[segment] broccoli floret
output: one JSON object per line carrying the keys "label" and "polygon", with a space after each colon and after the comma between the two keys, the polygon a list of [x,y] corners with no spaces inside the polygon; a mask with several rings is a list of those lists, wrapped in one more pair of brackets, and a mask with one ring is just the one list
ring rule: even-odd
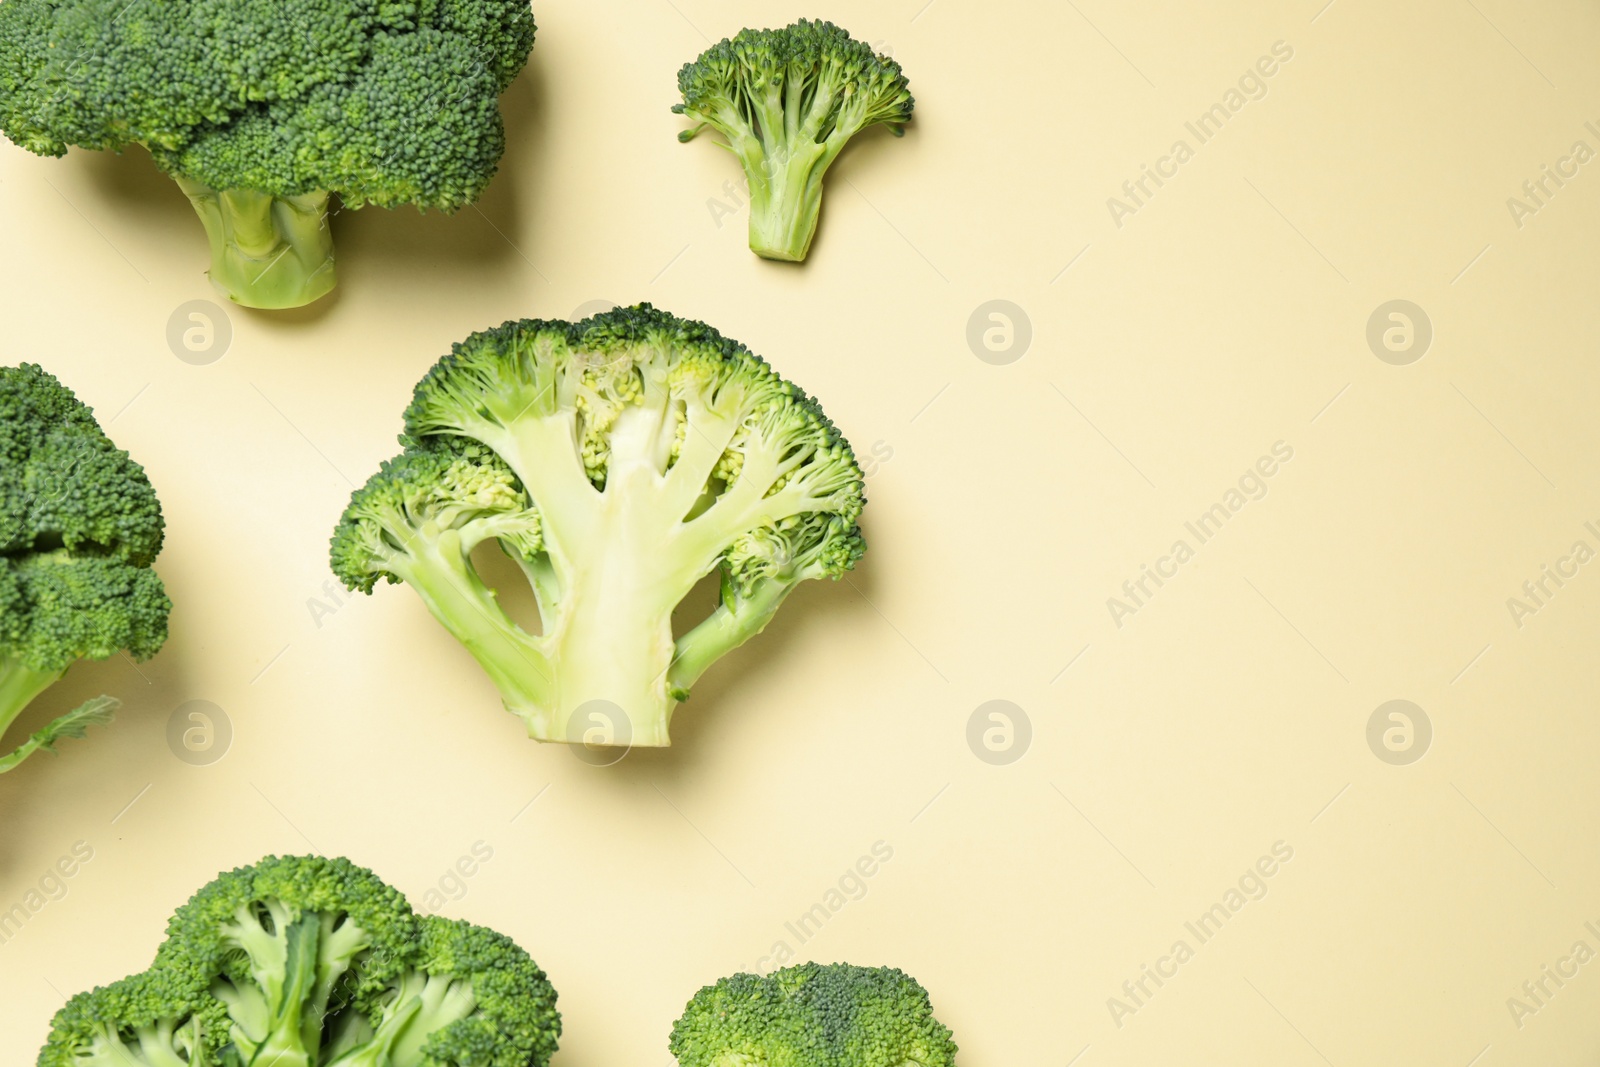
{"label": "broccoli floret", "polygon": [[[864,478],[850,447],[814,401],[755,355],[707,326],[640,305],[578,322],[522,320],[472,335],[437,364],[418,385],[405,417],[404,450],[355,493],[332,538],[332,570],[351,588],[370,593],[376,581],[405,582],[480,663],[533,737],[541,741],[577,742],[591,702],[604,702],[616,745],[665,746],[672,711],[710,664],[763,629],[791,590],[808,578],[837,578],[854,566],[865,547],[856,523],[864,503]],[[527,633],[510,618],[469,559],[473,547],[492,537],[521,565],[539,606],[540,634]],[[719,573],[721,602],[707,617],[674,641],[673,611],[702,577]]]}
{"label": "broccoli floret", "polygon": [[698,991],[674,1026],[668,1046],[681,1067],[936,1067],[953,1067],[956,1050],[951,1031],[934,1017],[928,994],[918,982],[898,969],[808,963],[760,976],[746,973],[730,976]]}
{"label": "broccoli floret", "polygon": [[220,1067],[221,1051],[226,1042],[228,1022],[222,1003],[177,973],[164,969],[153,969],[74,996],[55,1016],[51,1035],[37,1058],[37,1067]]}
{"label": "broccoli floret", "polygon": [[561,1033],[555,990],[528,954],[503,935],[469,923],[415,915],[403,897],[369,871],[341,858],[269,856],[256,864],[222,874],[178,909],[148,971],[74,998],[56,1017],[49,1041],[39,1057],[41,1067],[546,1067]]}
{"label": "broccoli floret", "polygon": [[735,37],[718,42],[680,70],[678,78],[683,100],[671,108],[697,123],[678,135],[686,143],[708,126],[720,134],[745,171],[750,195],[749,244],[756,255],[775,260],[804,261],[817,227],[825,173],[852,136],[880,122],[899,137],[915,106],[900,65],[831,23],[803,20],[780,30],[741,30]]}
{"label": "broccoli floret", "polygon": [[[171,603],[151,564],[161,547],[165,531],[159,501],[142,467],[109,440],[90,411],[70,390],[35,364],[0,368],[0,736],[28,704],[80,660],[101,660],[124,652],[137,661],[152,657],[165,642]],[[51,722],[10,755],[0,758],[0,774],[10,769],[32,752],[108,720],[116,701],[101,697]]]}
{"label": "broccoli floret", "polygon": [[328,216],[330,192],[347,207],[414,205],[452,212],[476,200],[494,175],[505,146],[498,98],[526,63],[536,28],[526,0],[7,0],[0,7],[0,129],[21,148],[58,157],[70,146],[115,151],[142,144],[188,196],[209,235],[212,280],[237,303],[262,309],[302,306],[328,293],[336,282]]}

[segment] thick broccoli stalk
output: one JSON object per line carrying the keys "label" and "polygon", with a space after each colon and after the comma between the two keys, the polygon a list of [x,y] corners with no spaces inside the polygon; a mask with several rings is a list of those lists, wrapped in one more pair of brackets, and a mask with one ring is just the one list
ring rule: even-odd
{"label": "thick broccoli stalk", "polygon": [[[163,543],[164,527],[159,502],[142,468],[107,438],[88,409],[66,387],[34,364],[0,368],[0,736],[30,703],[79,660],[103,660],[124,652],[137,661],[150,658],[165,642],[171,604],[151,563]],[[82,737],[86,727],[106,722],[117,702],[102,697],[55,719],[8,756],[0,756],[0,774],[13,768],[28,755],[65,737]]]}
{"label": "thick broccoli stalk", "polygon": [[917,981],[896,968],[807,963],[760,976],[749,973],[732,975],[698,991],[672,1029],[668,1048],[682,1067],[844,1067],[953,1067],[957,1049],[950,1030],[934,1017],[928,994]]}
{"label": "thick broccoli stalk", "polygon": [[260,309],[292,308],[309,304],[332,290],[336,282],[332,236],[328,220],[328,193],[324,191],[298,196],[279,196],[248,189],[217,190],[183,178],[177,180],[205,227],[213,259],[209,277],[237,302]]}
{"label": "thick broccoli stalk", "polygon": [[682,101],[671,109],[697,122],[678,136],[688,142],[708,126],[720,134],[745,171],[750,197],[749,243],[752,251],[769,260],[804,261],[819,221],[824,175],[851,138],[871,125],[882,124],[899,137],[915,106],[900,65],[831,23],[802,20],[781,30],[745,30],[712,46],[678,72]]}
{"label": "thick broccoli stalk", "polygon": [[403,897],[370,872],[343,859],[268,856],[257,864],[222,874],[177,910],[149,971],[73,998],[57,1015],[39,1067],[546,1067],[561,1033],[555,990],[527,953],[499,933],[459,921],[415,916]]}
{"label": "thick broccoli stalk", "polygon": [[70,146],[115,151],[141,144],[186,193],[207,230],[212,252],[211,279],[231,300],[255,308],[283,308],[310,303],[335,286],[328,197],[336,193],[345,207],[414,205],[451,212],[477,200],[499,166],[505,140],[498,99],[527,61],[536,29],[526,0],[437,0],[416,4],[375,4],[365,0],[284,0],[278,4],[231,0],[6,0],[0,7],[0,129],[21,148],[58,157]]}
{"label": "thick broccoli stalk", "polygon": [[[704,325],[641,306],[601,314],[579,324],[523,319],[460,342],[419,384],[406,417],[405,450],[355,493],[332,540],[332,567],[348,587],[369,593],[379,580],[407,582],[483,667],[535,740],[596,743],[582,732],[596,708],[615,729],[608,743],[664,747],[675,706],[712,663],[762,630],[789,592],[805,579],[842,576],[865,550],[856,522],[864,502],[864,478],[849,446],[814,402],[746,349]],[[531,635],[510,618],[471,562],[472,548],[493,537],[521,565],[539,608],[541,632]],[[722,599],[712,614],[675,640],[672,614],[698,581],[717,571]]]}

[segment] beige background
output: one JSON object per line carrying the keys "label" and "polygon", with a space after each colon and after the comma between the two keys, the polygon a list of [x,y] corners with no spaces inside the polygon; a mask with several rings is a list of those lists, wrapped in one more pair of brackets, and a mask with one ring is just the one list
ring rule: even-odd
{"label": "beige background", "polygon": [[[180,194],[139,154],[43,160],[0,146],[4,358],[40,360],[93,404],[161,491],[171,532],[158,566],[176,603],[170,643],[152,663],[84,665],[28,721],[105,690],[127,701],[117,724],[0,780],[0,909],[18,902],[80,840],[94,857],[0,949],[0,1063],[29,1063],[64,995],[145,966],[171,909],[217,870],[277,850],[349,854],[421,901],[479,841],[494,854],[441,909],[514,934],[553,974],[567,1025],[559,1066],[665,1065],[668,1026],[696,987],[791,945],[799,958],[899,964],[928,985],[968,1064],[1592,1064],[1600,1050],[1600,962],[1518,1021],[1506,1001],[1600,928],[1594,642],[1600,631],[1600,564],[1585,567],[1519,629],[1506,602],[1600,523],[1595,352],[1600,163],[1591,162],[1518,228],[1506,201],[1581,140],[1600,150],[1600,12],[1589,2],[1307,0],[1199,5],[891,3],[791,5],[635,0],[620,5],[541,2],[539,45],[506,102],[512,147],[484,202],[454,218],[370,209],[335,220],[343,283],[334,298],[297,314],[231,312],[232,346],[211,365],[183,363],[167,346],[168,317],[207,289],[202,231]],[[673,724],[676,746],[601,770],[525,740],[475,666],[403,587],[344,604],[329,599],[325,542],[350,489],[389,455],[411,385],[454,339],[512,316],[563,316],[591,301],[646,301],[718,325],[817,395],[874,468],[865,563],[849,584],[805,587],[758,642],[714,670]],[[712,38],[802,14],[834,18],[903,61],[919,104],[907,139],[863,136],[831,174],[821,236],[803,270],[756,261],[746,250],[733,161],[709,143],[676,144],[674,72]],[[1279,440],[1294,457],[1122,627],[1106,605]],[[1294,57],[1120,229],[1106,201],[1159,158],[1279,40]],[[1407,367],[1380,362],[1364,337],[1374,308],[1414,300],[1433,322],[1432,348]],[[1423,759],[1395,767],[1368,749],[1368,717],[1391,698],[1419,704],[1435,732]],[[223,759],[194,767],[168,750],[168,717],[190,699],[217,704],[234,732]],[[1020,761],[994,767],[967,747],[973,709],[1000,698],[1026,711],[1034,737]],[[966,340],[969,316],[993,298],[1024,309],[1032,345],[1008,366],[980,361]],[[894,856],[806,945],[785,930],[880,840]],[[1185,930],[1278,841],[1294,854],[1206,945]],[[1196,953],[1134,1013],[1115,1018],[1107,1001],[1184,938]]]}

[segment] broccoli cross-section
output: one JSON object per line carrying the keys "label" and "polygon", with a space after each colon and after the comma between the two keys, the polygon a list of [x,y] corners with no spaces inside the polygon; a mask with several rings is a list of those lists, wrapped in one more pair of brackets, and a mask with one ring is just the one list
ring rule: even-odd
{"label": "broccoli cross-section", "polygon": [[914,979],[896,968],[807,963],[764,975],[734,974],[698,991],[672,1029],[668,1047],[681,1067],[925,1067],[953,1067],[957,1049],[950,1030],[934,1017],[927,991]]}
{"label": "broccoli cross-section", "polygon": [[[36,364],[0,368],[0,736],[38,695],[59,679],[76,661],[106,659],[124,651],[135,660],[149,659],[165,642],[171,604],[152,565],[165,535],[160,503],[142,467],[111,442],[88,409],[70,390]],[[0,773],[12,769],[28,754],[65,737],[81,737],[86,727],[107,721],[117,702],[104,696],[54,720],[8,756],[0,757]]]}
{"label": "broccoli cross-section", "polygon": [[190,199],[208,234],[212,281],[240,305],[282,309],[311,303],[335,287],[334,253],[329,222],[330,192],[347,207],[414,205],[453,212],[478,198],[498,167],[506,142],[497,99],[521,69],[533,45],[535,25],[526,0],[7,0],[0,4],[0,132],[38,155],[62,156],[69,146],[114,151],[141,144]]}
{"label": "broccoli cross-section", "polygon": [[[379,580],[407,583],[480,664],[533,738],[544,741],[666,746],[672,711],[712,663],[762,630],[791,591],[805,579],[841,577],[865,551],[857,520],[864,502],[864,476],[847,442],[813,400],[745,348],[704,325],[640,305],[579,321],[521,320],[473,335],[437,364],[418,385],[405,417],[404,450],[354,493],[331,542],[332,570],[351,588],[370,593]],[[529,633],[513,621],[472,563],[472,549],[494,539],[521,566],[538,604],[540,633]],[[721,588],[718,606],[675,640],[672,613],[701,579],[715,571]],[[598,707],[607,728],[586,734],[581,727]]]}
{"label": "broccoli cross-section", "polygon": [[545,1067],[556,1048],[561,1028],[555,991],[538,965],[507,936],[463,921],[415,915],[403,897],[371,872],[342,859],[270,856],[255,864],[222,874],[178,909],[148,971],[74,997],[57,1015],[38,1067]]}
{"label": "broccoli cross-section", "polygon": [[803,19],[781,30],[744,30],[717,43],[681,69],[678,78],[682,101],[671,108],[696,122],[678,135],[680,141],[691,140],[707,127],[717,131],[745,171],[750,195],[749,243],[752,251],[766,259],[804,261],[818,225],[825,173],[849,141],[866,128],[881,123],[899,137],[915,106],[900,65],[831,23]]}

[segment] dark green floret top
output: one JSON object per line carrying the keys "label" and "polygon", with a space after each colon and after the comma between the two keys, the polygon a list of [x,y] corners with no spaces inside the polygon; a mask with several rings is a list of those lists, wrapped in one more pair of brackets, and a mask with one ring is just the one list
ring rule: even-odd
{"label": "dark green floret top", "polygon": [[[0,368],[0,735],[26,707],[79,660],[104,660],[124,652],[138,661],[152,657],[165,642],[171,603],[151,564],[163,545],[164,525],[160,504],[143,468],[108,438],[89,409],[72,392],[36,364]],[[105,722],[116,702],[103,698],[59,717],[0,760],[0,772],[8,771],[29,754],[64,737],[81,737],[85,727]]]}
{"label": "dark green floret top", "polygon": [[953,1067],[957,1049],[950,1030],[934,1017],[927,991],[914,979],[896,968],[807,963],[762,976],[746,973],[729,976],[697,992],[672,1030],[669,1047],[681,1067],[925,1067]]}

